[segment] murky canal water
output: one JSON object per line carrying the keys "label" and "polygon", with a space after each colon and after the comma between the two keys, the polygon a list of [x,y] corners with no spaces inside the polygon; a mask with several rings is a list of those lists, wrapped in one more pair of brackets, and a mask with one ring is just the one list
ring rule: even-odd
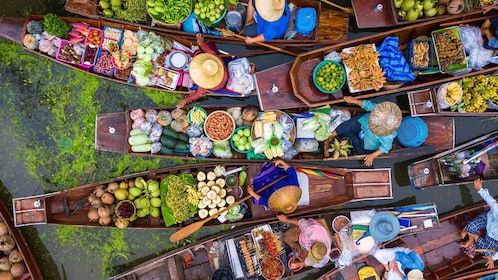
{"label": "murky canal water", "polygon": [[[109,164],[113,162],[125,162],[130,166],[138,166],[133,161],[121,155],[95,152],[88,146],[81,146],[88,153],[74,153],[73,157],[65,157],[65,162],[36,161],[37,152],[43,150],[42,144],[45,143],[54,149],[54,157],[58,156],[56,139],[43,139],[51,134],[49,129],[60,128],[60,124],[53,124],[51,119],[39,117],[41,107],[49,110],[48,101],[60,102],[57,96],[50,96],[34,87],[18,86],[41,75],[55,74],[55,77],[64,76],[67,69],[51,63],[45,68],[28,68],[16,73],[3,74],[0,83],[0,113],[0,163],[0,197],[10,205],[12,197],[29,196],[71,187],[39,178],[54,178],[51,173],[59,173],[61,168],[69,172],[76,168],[77,156],[82,154],[96,160],[91,166],[87,166],[78,182],[103,179],[118,168]],[[103,229],[85,229],[74,233],[60,227],[41,225],[22,229],[27,236],[28,242],[35,254],[41,269],[46,279],[103,279],[102,265],[110,265],[118,266],[141,262],[172,247],[168,240],[171,231],[165,230],[128,230],[124,231]],[[471,186],[467,185],[438,188],[415,192],[410,189],[407,174],[407,167],[415,158],[398,161],[378,159],[373,167],[393,167],[394,199],[389,201],[362,202],[348,205],[352,207],[359,206],[435,202],[440,213],[448,212],[458,207],[474,203],[480,199]],[[71,110],[67,110],[66,127],[77,126],[82,127],[91,120],[82,120],[72,114],[88,110],[100,110],[95,113],[121,111],[128,107],[153,106],[155,101],[132,88],[99,81],[93,101],[93,107],[79,108],[77,104],[66,104]],[[460,118],[455,118],[456,126],[456,143],[458,144],[498,128],[498,120],[490,118]],[[22,16],[27,12],[39,10],[42,5],[36,5],[31,8],[23,1],[12,1],[8,0],[3,14]],[[260,70],[291,60],[290,57],[275,54],[251,59]],[[393,95],[375,99],[375,101],[391,100],[406,105],[406,97],[403,92]],[[358,162],[333,162],[328,164],[332,166],[359,167]],[[158,162],[149,161],[148,166],[167,166],[175,163],[166,161]],[[79,76],[68,75],[64,83],[75,84]],[[45,174],[33,174],[33,164],[43,167]],[[203,103],[235,102],[227,99],[209,99]],[[30,89],[16,98],[12,93],[13,89]],[[498,189],[492,184],[487,184],[493,194],[498,194]],[[257,105],[257,99],[251,98],[243,103]],[[240,47],[222,46],[223,49],[230,51]],[[123,173],[131,173],[136,170],[129,168],[123,168]],[[126,245],[113,243],[116,239],[123,241]],[[211,233],[203,231],[196,237],[200,237]],[[123,251],[112,251],[112,248],[121,248]],[[30,56],[26,51],[19,54]],[[71,95],[77,95],[81,92],[75,91]],[[60,8],[60,3],[53,4]],[[9,68],[3,64],[2,69]],[[39,4],[38,0],[32,3]]]}

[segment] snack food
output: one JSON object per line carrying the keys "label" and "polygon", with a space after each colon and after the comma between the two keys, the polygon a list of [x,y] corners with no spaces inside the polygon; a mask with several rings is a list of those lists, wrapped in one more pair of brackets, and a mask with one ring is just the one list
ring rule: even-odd
{"label": "snack food", "polygon": [[234,131],[235,127],[235,123],[232,117],[227,113],[223,111],[215,111],[209,115],[205,121],[204,126],[204,130],[206,134],[211,140],[216,141],[222,141],[226,140],[231,136]]}

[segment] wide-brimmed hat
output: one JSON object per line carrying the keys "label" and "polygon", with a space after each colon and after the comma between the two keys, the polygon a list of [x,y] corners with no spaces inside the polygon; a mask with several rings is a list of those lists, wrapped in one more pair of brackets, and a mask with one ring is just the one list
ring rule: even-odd
{"label": "wide-brimmed hat", "polygon": [[268,200],[268,204],[269,208],[273,211],[281,212],[285,214],[291,213],[297,209],[297,204],[300,198],[302,193],[301,189],[297,186],[293,185],[289,185],[281,188],[272,193]]}
{"label": "wide-brimmed hat", "polygon": [[220,59],[214,55],[207,53],[202,53],[195,56],[192,60],[189,67],[189,72],[190,76],[194,83],[203,88],[210,89],[214,88],[219,85],[222,81],[224,76],[224,66]]}
{"label": "wide-brimmed hat", "polygon": [[401,123],[402,119],[402,114],[400,109],[397,104],[392,102],[386,101],[376,105],[370,113],[368,121],[369,126],[372,132],[377,135],[381,136],[385,136],[391,134],[397,130]]}
{"label": "wide-brimmed hat", "polygon": [[309,251],[307,257],[311,263],[317,263],[323,259],[327,253],[327,249],[326,245],[322,242],[316,241],[318,242],[313,243],[310,250]]}
{"label": "wide-brimmed hat", "polygon": [[258,14],[265,20],[269,22],[273,22],[279,19],[282,15],[285,9],[285,0],[255,0],[255,7],[257,11]]}
{"label": "wide-brimmed hat", "polygon": [[421,270],[417,269],[412,269],[414,270],[409,271],[407,275],[407,280],[424,280],[423,273]]}
{"label": "wide-brimmed hat", "polygon": [[387,241],[392,239],[398,235],[400,231],[400,225],[398,220],[396,216],[391,213],[386,211],[382,211],[375,214],[372,218],[369,225],[369,230],[370,234],[376,241],[383,242]]}

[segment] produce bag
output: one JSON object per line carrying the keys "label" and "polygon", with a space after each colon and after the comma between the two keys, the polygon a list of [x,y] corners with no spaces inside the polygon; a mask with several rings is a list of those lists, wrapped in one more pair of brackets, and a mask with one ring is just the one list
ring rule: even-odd
{"label": "produce bag", "polygon": [[228,140],[226,141],[215,141],[213,144],[213,155],[214,155],[219,158],[224,158],[228,159],[233,157],[233,153],[232,153],[230,145]]}
{"label": "produce bag", "polygon": [[295,142],[294,147],[297,152],[311,152],[316,151],[319,147],[319,143],[317,140],[313,139],[297,139]]}
{"label": "produce bag", "polygon": [[469,66],[473,69],[477,70],[481,70],[485,66],[491,62],[492,57],[489,51],[485,49],[483,45],[482,34],[480,27],[465,25],[460,27],[459,26],[460,37],[463,44],[464,48],[468,55]]}
{"label": "produce bag", "polygon": [[252,75],[250,74],[251,68],[250,64],[247,58],[243,57],[244,58],[239,58],[229,62],[227,66],[228,68],[228,72],[229,76],[226,88],[245,95],[248,94],[254,89],[254,81]]}

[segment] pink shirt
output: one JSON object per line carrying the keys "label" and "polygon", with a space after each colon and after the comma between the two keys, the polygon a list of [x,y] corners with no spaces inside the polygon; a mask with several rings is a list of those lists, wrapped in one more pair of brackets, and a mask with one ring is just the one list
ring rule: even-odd
{"label": "pink shirt", "polygon": [[330,258],[329,254],[331,250],[331,240],[329,236],[327,231],[320,223],[313,219],[300,219],[298,222],[301,232],[299,236],[299,244],[305,249],[309,251],[314,242],[318,241],[322,242],[327,246],[327,250],[326,256],[319,262],[315,263],[310,262],[308,258],[305,259],[305,264],[308,266],[312,266],[316,268],[320,268],[324,266],[329,262]]}

